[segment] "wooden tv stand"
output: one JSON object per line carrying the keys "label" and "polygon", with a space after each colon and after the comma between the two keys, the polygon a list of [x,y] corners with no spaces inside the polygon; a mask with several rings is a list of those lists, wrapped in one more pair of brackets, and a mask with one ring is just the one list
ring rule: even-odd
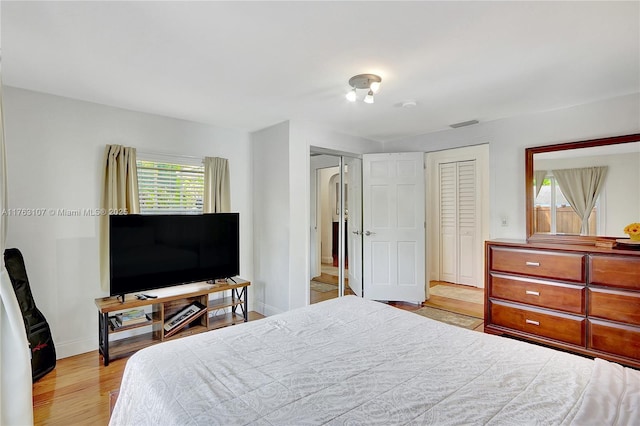
{"label": "wooden tv stand", "polygon": [[[239,278],[234,278],[235,282],[229,280],[212,284],[201,282],[125,295],[124,301],[115,297],[96,298],[95,303],[98,309],[99,325],[99,352],[103,357],[105,367],[114,358],[125,356],[145,347],[158,343],[239,323],[248,321],[247,295],[250,282]],[[115,314],[138,308],[146,310],[148,320],[142,323],[120,327],[115,321]],[[165,330],[165,322],[192,303],[201,304],[202,310],[169,331]],[[142,294],[157,295],[155,299],[140,300],[135,295]],[[209,294],[222,293],[223,297],[209,300]],[[126,337],[116,338],[120,333],[129,335]]]}

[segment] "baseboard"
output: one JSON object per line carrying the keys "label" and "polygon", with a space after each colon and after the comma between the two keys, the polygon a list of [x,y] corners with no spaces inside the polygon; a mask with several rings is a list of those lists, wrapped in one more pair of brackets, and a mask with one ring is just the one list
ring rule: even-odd
{"label": "baseboard", "polygon": [[54,341],[55,346],[56,350],[56,358],[59,359],[65,358],[93,351],[97,351],[98,347],[97,342],[97,336],[95,337],[59,343]]}
{"label": "baseboard", "polygon": [[279,309],[259,301],[256,301],[254,305],[254,310],[263,315],[266,317],[278,314],[283,313],[283,311]]}
{"label": "baseboard", "polygon": [[327,264],[333,264],[333,257],[322,257],[321,260],[322,263]]}

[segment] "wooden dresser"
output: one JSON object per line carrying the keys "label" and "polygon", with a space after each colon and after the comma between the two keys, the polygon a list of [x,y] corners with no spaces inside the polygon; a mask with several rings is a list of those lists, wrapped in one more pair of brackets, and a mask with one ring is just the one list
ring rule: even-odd
{"label": "wooden dresser", "polygon": [[504,334],[587,355],[603,358],[636,367],[640,367],[640,251],[600,248],[592,246],[534,243],[496,240],[486,242],[485,295],[485,333]]}

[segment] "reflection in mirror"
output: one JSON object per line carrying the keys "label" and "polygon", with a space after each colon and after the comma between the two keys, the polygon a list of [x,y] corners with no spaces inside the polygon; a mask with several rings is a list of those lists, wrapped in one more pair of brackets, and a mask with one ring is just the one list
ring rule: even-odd
{"label": "reflection in mirror", "polygon": [[527,196],[532,200],[528,202],[529,228],[528,237],[565,236],[604,236],[625,238],[624,227],[630,223],[640,221],[640,146],[639,137],[634,140],[600,146],[579,147],[580,143],[576,143],[571,149],[563,149],[553,146],[547,151],[542,147],[528,149],[527,158],[531,158],[531,169],[527,170],[528,184]]}

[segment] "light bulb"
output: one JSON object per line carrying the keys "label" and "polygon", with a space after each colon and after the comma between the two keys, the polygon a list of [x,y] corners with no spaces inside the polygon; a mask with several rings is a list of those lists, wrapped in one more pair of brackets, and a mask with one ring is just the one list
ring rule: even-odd
{"label": "light bulb", "polygon": [[378,93],[378,92],[380,88],[380,82],[372,82],[370,85],[370,90],[374,93]]}
{"label": "light bulb", "polygon": [[353,90],[349,91],[346,95],[346,99],[350,102],[355,102],[356,100],[356,92],[354,88]]}
{"label": "light bulb", "polygon": [[373,94],[374,94],[372,90],[371,89],[365,97],[364,100],[365,103],[372,104],[374,103],[374,99]]}

